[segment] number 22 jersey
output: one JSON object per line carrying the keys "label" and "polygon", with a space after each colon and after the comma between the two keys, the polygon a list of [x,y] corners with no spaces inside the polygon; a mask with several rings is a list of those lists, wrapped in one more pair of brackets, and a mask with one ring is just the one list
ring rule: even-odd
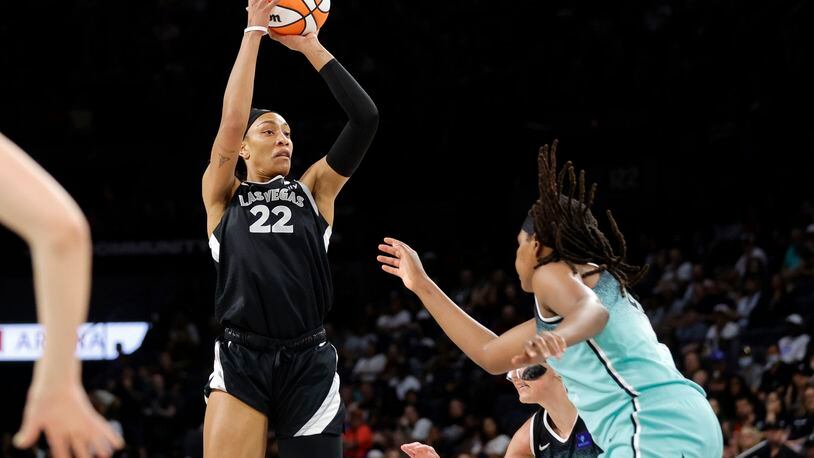
{"label": "number 22 jersey", "polygon": [[209,242],[217,273],[215,307],[216,318],[225,326],[232,326],[275,339],[292,339],[303,335],[321,326],[331,306],[333,294],[332,283],[327,256],[331,228],[319,211],[310,190],[297,180],[290,180],[280,175],[264,183],[242,182],[235,192]]}

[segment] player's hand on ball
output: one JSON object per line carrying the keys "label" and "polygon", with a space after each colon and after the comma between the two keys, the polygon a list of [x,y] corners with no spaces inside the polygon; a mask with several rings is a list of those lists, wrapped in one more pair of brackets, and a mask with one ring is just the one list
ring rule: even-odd
{"label": "player's hand on ball", "polygon": [[377,259],[382,265],[382,269],[386,272],[401,278],[405,286],[414,292],[417,285],[428,278],[423,268],[420,258],[416,252],[406,244],[398,240],[392,238],[386,237],[383,244],[379,244],[378,249],[387,255],[378,255]]}
{"label": "player's hand on ball", "polygon": [[306,35],[285,35],[279,34],[269,29],[269,37],[290,49],[296,51],[303,53],[307,51],[308,49],[320,46],[318,38],[319,29]]}
{"label": "player's hand on ball", "polygon": [[512,358],[512,364],[516,366],[524,366],[536,364],[541,364],[551,357],[561,358],[565,351],[567,346],[564,338],[553,332],[546,331],[536,335],[525,343],[523,352],[517,355]]}
{"label": "player's hand on ball", "polygon": [[92,407],[81,385],[60,380],[53,382],[38,382],[36,378],[28,393],[21,429],[14,437],[14,444],[17,448],[26,449],[32,447],[37,441],[41,433],[45,434],[54,458],[87,457],[95,456],[102,457],[109,457],[124,445],[123,440]]}
{"label": "player's hand on ball", "polygon": [[269,25],[271,11],[276,7],[280,0],[249,0],[247,9],[248,13],[248,26],[255,26],[268,27]]}
{"label": "player's hand on ball", "polygon": [[416,442],[408,444],[401,445],[401,450],[405,453],[411,458],[440,458],[436,452],[433,447],[423,444]]}

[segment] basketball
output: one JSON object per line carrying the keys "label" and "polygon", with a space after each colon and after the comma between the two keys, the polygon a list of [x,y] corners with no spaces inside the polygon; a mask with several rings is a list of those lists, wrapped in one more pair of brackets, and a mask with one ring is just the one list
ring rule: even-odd
{"label": "basketball", "polygon": [[328,16],[330,8],[330,0],[282,0],[272,11],[270,16],[269,29],[279,34],[286,35],[305,35],[320,29],[325,22]]}

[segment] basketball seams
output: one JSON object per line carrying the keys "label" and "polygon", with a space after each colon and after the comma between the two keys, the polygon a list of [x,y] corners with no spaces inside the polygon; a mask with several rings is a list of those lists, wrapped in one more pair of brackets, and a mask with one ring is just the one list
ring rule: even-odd
{"label": "basketball seams", "polygon": [[[312,28],[316,30],[320,29],[326,20],[330,10],[330,0],[300,0],[296,2],[289,2],[285,5],[279,5],[271,12],[274,14],[278,11],[277,8],[284,11],[283,15],[290,16],[296,16],[297,19],[287,23],[269,22],[269,28],[279,33],[290,34],[302,34]],[[328,10],[326,11],[320,7],[327,4]],[[303,7],[304,11],[299,8]]]}
{"label": "basketball seams", "polygon": [[[298,22],[299,21],[304,19],[302,13],[296,10],[282,6],[278,6],[272,13],[272,15],[279,14],[276,10],[278,8],[285,11],[290,13],[294,13],[299,18],[289,23],[278,23],[270,21],[269,23],[269,27],[272,28],[288,27]],[[272,25],[274,23],[276,27]],[[285,14],[285,12],[281,13]]]}
{"label": "basketball seams", "polygon": [[[273,30],[278,33],[299,35],[304,31],[306,26],[306,19],[302,17],[295,22],[288,24],[275,27],[269,27]],[[298,31],[291,31],[297,28],[298,28]]]}
{"label": "basketball seams", "polygon": [[295,13],[302,17],[302,13],[299,11],[295,9],[284,6],[277,6],[273,11],[272,9],[272,13],[273,15],[277,8],[290,11]]}

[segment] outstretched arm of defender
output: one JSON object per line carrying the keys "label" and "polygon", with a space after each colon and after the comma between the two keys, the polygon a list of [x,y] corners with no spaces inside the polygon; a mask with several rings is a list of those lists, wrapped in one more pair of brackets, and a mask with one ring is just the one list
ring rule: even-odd
{"label": "outstretched arm of defender", "polygon": [[72,449],[77,456],[86,456],[89,445],[94,447],[99,456],[110,456],[113,449],[122,447],[122,441],[93,410],[81,386],[81,368],[74,355],[77,339],[77,326],[86,319],[90,291],[91,257],[90,231],[81,210],[60,185],[37,164],[7,138],[0,134],[0,222],[21,236],[30,245],[33,261],[37,314],[45,329],[45,345],[43,357],[36,363],[20,430],[14,439],[15,446],[26,449],[35,443],[41,432],[45,432],[55,458],[68,457]]}
{"label": "outstretched arm of defender", "polygon": [[535,323],[533,319],[515,327],[499,336],[480,324],[454,303],[427,275],[416,252],[404,243],[392,238],[384,238],[384,244],[379,244],[379,249],[387,255],[380,255],[376,258],[381,264],[384,271],[401,278],[406,287],[415,293],[445,333],[468,357],[485,370],[493,374],[501,374],[520,366],[511,362],[512,357],[523,351],[524,343],[535,335]]}
{"label": "outstretched arm of defender", "polygon": [[[263,32],[249,31],[244,34],[239,52],[229,78],[225,92],[219,129],[212,147],[209,164],[203,176],[202,194],[207,213],[207,220],[208,233],[212,232],[218,223],[226,205],[234,192],[236,184],[234,173],[239,151],[241,147],[251,108],[257,56],[260,42],[263,36]],[[248,15],[248,26],[268,27],[270,11],[278,4],[280,0],[249,0]]]}
{"label": "outstretched arm of defender", "polygon": [[327,154],[308,169],[300,180],[312,190],[320,211],[329,223],[333,224],[334,201],[341,189],[359,165],[372,142],[378,126],[378,109],[366,92],[350,74],[318,41],[318,31],[305,36],[283,36],[270,32],[270,37],[291,49],[302,53],[323,78],[334,96],[348,117],[348,121]]}

